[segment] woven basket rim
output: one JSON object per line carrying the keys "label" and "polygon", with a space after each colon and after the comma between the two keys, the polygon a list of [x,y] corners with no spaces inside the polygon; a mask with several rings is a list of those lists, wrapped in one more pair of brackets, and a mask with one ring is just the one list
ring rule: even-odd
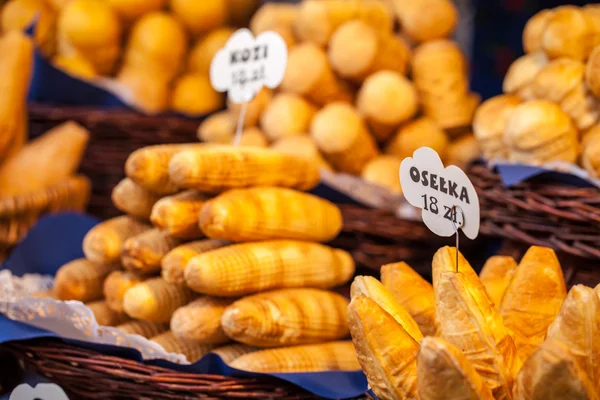
{"label": "woven basket rim", "polygon": [[196,131],[199,125],[206,116],[192,117],[188,117],[181,115],[171,114],[147,115],[131,109],[123,107],[104,108],[96,106],[62,105],[47,104],[36,102],[32,102],[28,104],[28,110],[29,118],[33,120],[44,120],[50,122],[57,121],[72,120],[92,125],[104,124],[105,125],[117,125],[123,127],[132,127],[150,129],[166,129],[192,131]]}
{"label": "woven basket rim", "polygon": [[505,186],[496,171],[491,167],[483,165],[473,165],[468,172],[479,196],[481,209],[481,232],[486,235],[508,239],[531,245],[545,246],[579,257],[596,260],[600,260],[600,189],[593,187],[582,188],[576,185],[562,182],[532,179],[509,187]]}
{"label": "woven basket rim", "polygon": [[[106,398],[108,392],[122,392],[135,393],[136,398],[147,398],[143,395],[150,394],[152,399],[184,399],[195,398],[226,399],[241,398],[285,400],[306,399],[319,399],[320,397],[292,384],[275,377],[235,377],[213,374],[182,372],[125,358],[108,355],[67,342],[59,338],[39,338],[0,344],[0,348],[4,348],[42,375],[48,377],[69,392],[84,398]],[[358,398],[370,399],[366,395]],[[80,386],[83,381],[88,385]]]}

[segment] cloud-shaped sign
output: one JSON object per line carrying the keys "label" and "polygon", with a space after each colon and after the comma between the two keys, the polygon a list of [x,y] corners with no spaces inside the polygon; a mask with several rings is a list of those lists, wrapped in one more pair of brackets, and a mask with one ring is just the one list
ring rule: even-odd
{"label": "cloud-shaped sign", "polygon": [[423,210],[422,219],[431,231],[440,236],[448,237],[456,233],[457,228],[461,228],[468,238],[475,239],[478,235],[480,223],[480,212],[478,196],[473,185],[465,173],[459,168],[453,165],[445,168],[437,152],[428,147],[423,147],[416,150],[411,157],[406,158],[402,161],[400,169],[400,179],[403,193],[410,204]]}
{"label": "cloud-shaped sign", "polygon": [[9,400],[69,400],[65,392],[60,387],[55,384],[47,383],[41,383],[32,388],[29,384],[20,384],[11,393]]}
{"label": "cloud-shaped sign", "polygon": [[219,92],[228,92],[229,99],[235,103],[243,103],[252,99],[260,90],[264,86],[271,88],[277,87],[282,81],[287,63],[287,50],[286,43],[278,33],[267,31],[260,34],[255,38],[250,30],[244,28],[237,31],[231,36],[222,49],[218,51],[211,62],[210,79],[213,86]]}

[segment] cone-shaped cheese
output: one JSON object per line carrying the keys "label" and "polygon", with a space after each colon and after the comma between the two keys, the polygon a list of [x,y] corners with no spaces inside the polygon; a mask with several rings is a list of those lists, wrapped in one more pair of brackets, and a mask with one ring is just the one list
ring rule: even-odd
{"label": "cone-shaped cheese", "polygon": [[310,190],[318,184],[320,177],[318,168],[307,160],[297,157],[286,155],[270,149],[253,147],[239,147],[220,145],[213,145],[203,148],[198,148],[181,152],[173,156],[169,164],[169,176],[171,181],[180,187],[198,190],[209,193],[219,193],[229,189],[244,188],[254,186],[272,186],[285,187],[303,190]]}
{"label": "cone-shaped cheese", "polygon": [[478,289],[466,275],[460,272],[443,272],[437,277],[435,285],[436,305],[441,337],[462,350],[469,361],[491,389],[496,399],[503,400],[512,400],[513,373],[517,370],[516,348],[508,329],[504,325],[500,315],[484,292]]}
{"label": "cone-shaped cheese", "polygon": [[415,42],[423,42],[446,38],[452,34],[458,22],[458,11],[453,1],[445,0],[391,0],[391,3],[401,23],[403,29],[411,40]]}
{"label": "cone-shaped cheese", "polygon": [[410,59],[410,49],[402,39],[389,33],[381,33],[361,20],[353,20],[341,26],[333,35],[328,46],[328,56],[334,70],[341,76],[347,79],[363,80],[368,76],[378,71],[389,70],[405,75]]}
{"label": "cone-shaped cheese", "polygon": [[88,80],[94,78],[98,75],[92,63],[80,54],[75,53],[70,55],[58,55],[51,60],[55,66],[68,74],[72,75],[81,79]]}
{"label": "cone-shaped cheese", "polygon": [[417,363],[418,385],[419,400],[444,400],[448,399],[473,400],[494,400],[493,395],[481,377],[475,370],[470,362],[458,348],[442,339],[428,336],[421,341],[419,355]]}
{"label": "cone-shaped cheese", "polygon": [[353,298],[348,308],[348,320],[353,341],[360,365],[365,373],[370,386],[378,397],[385,400],[417,400],[417,357],[419,349],[419,345],[394,318],[382,309],[377,303],[365,296],[359,295]]}
{"label": "cone-shaped cheese", "polygon": [[575,285],[571,289],[561,308],[560,312],[548,330],[548,338],[556,340],[566,345],[581,369],[588,375],[596,390],[600,395],[600,300],[592,288],[581,285]]}
{"label": "cone-shaped cheese", "polygon": [[233,303],[234,299],[220,298],[203,296],[178,309],[174,312],[170,322],[171,330],[175,336],[181,339],[199,344],[222,344],[231,341],[226,335],[221,325],[221,318],[227,307]]}
{"label": "cone-shaped cheese", "polygon": [[344,297],[334,292],[317,289],[284,289],[261,293],[243,298],[230,305],[222,314],[221,322],[224,332],[233,340],[257,347],[270,347],[289,346],[316,343],[342,339],[348,335],[348,328],[346,314],[348,302]]}
{"label": "cone-shaped cheese", "polygon": [[103,280],[118,267],[113,266],[96,264],[84,259],[76,259],[60,267],[56,274],[54,291],[57,297],[61,300],[73,300],[85,302],[101,299],[103,292]]}
{"label": "cone-shaped cheese", "polygon": [[109,307],[104,300],[94,301],[95,302],[86,303],[86,305],[93,313],[97,323],[101,326],[115,326],[123,323],[129,320],[129,317],[124,313],[115,311]]}
{"label": "cone-shaped cheese", "polygon": [[175,15],[180,19],[191,33],[198,36],[220,26],[224,25],[228,17],[228,4],[227,0],[212,0],[208,1],[186,0],[169,0],[170,8]]}
{"label": "cone-shaped cheese", "polygon": [[229,27],[222,27],[213,30],[198,40],[192,48],[188,57],[188,71],[209,74],[211,62],[216,53],[227,44],[226,43],[230,36],[234,33],[234,29]]}
{"label": "cone-shaped cheese", "polygon": [[139,185],[153,192],[160,194],[171,194],[177,192],[177,187],[170,181],[168,168],[170,160],[178,153],[184,150],[205,146],[205,144],[193,143],[187,144],[171,144],[148,146],[137,150],[130,154],[125,165],[125,171],[126,175]]}
{"label": "cone-shaped cheese", "polygon": [[0,168],[0,195],[9,196],[21,194],[37,190],[59,182],[70,176],[76,171],[83,156],[89,137],[89,132],[81,126],[73,122],[67,122],[52,129],[29,143],[19,152],[4,162]]}
{"label": "cone-shaped cheese", "polygon": [[186,239],[200,239],[203,235],[198,224],[198,216],[207,199],[206,196],[194,191],[186,191],[175,195],[165,197],[156,202],[153,206],[150,217],[153,224],[159,228],[164,230],[170,235],[174,237]]}
{"label": "cone-shaped cheese", "polygon": [[487,292],[480,279],[469,263],[459,251],[458,254],[458,269],[456,263],[457,258],[456,255],[457,249],[454,247],[444,246],[435,253],[432,264],[432,279],[435,293],[437,290],[437,282],[441,274],[445,272],[460,272],[472,283],[473,287],[483,295],[489,298]]}
{"label": "cone-shaped cheese", "polygon": [[318,105],[322,106],[334,101],[350,101],[352,98],[352,94],[347,84],[336,76],[330,66],[325,51],[315,44],[311,43],[303,43],[293,48],[289,53],[286,71],[281,86],[284,91],[291,92],[303,96],[308,100]]}
{"label": "cone-shaped cheese", "polygon": [[506,291],[517,269],[517,263],[512,257],[506,256],[493,256],[487,260],[480,274],[480,278],[488,293],[491,299],[498,308]]}
{"label": "cone-shaped cheese", "polygon": [[380,71],[368,77],[363,84],[357,97],[357,108],[371,127],[377,139],[382,142],[388,139],[400,124],[410,119],[418,111],[418,97],[417,92],[411,81],[400,74],[392,71]]}
{"label": "cone-shaped cheese", "polygon": [[121,257],[122,265],[127,269],[134,272],[145,274],[149,274],[160,271],[162,258],[171,250],[181,244],[180,240],[171,237],[164,232],[157,229],[151,229],[140,234],[129,238],[124,243]]}
{"label": "cone-shaped cheese", "polygon": [[316,145],[310,136],[291,136],[282,138],[274,142],[271,146],[271,148],[282,153],[296,156],[307,159],[314,163],[321,169],[325,169],[331,172],[332,168],[325,160],[319,151]]}
{"label": "cone-shaped cheese", "polygon": [[166,0],[107,0],[112,9],[126,22],[130,22],[142,16],[151,12],[160,10],[166,4]]}
{"label": "cone-shaped cheese", "polygon": [[132,272],[124,271],[118,271],[114,271],[108,275],[104,281],[103,289],[103,293],[108,307],[115,311],[120,312],[124,312],[123,301],[126,291],[144,280],[145,279],[141,276]]}
{"label": "cone-shaped cheese", "polygon": [[122,249],[125,241],[129,238],[150,229],[150,225],[139,221],[128,216],[120,216],[102,222],[95,226],[85,235],[83,242],[83,251],[87,259],[93,262],[101,264],[115,264],[119,263]]}
{"label": "cone-shaped cheese", "polygon": [[515,340],[521,359],[526,360],[544,340],[548,328],[559,312],[562,303],[566,296],[566,289],[563,275],[560,264],[553,250],[548,248],[532,246],[527,252],[521,261],[507,289],[499,306],[500,313],[507,327],[513,331]]}
{"label": "cone-shaped cheese", "polygon": [[245,189],[234,189],[220,195],[206,202],[197,218],[199,224],[205,234],[210,238],[234,241],[252,241],[282,239],[288,239],[325,242],[332,240],[340,231],[342,227],[342,214],[336,205],[322,198],[309,194],[285,188],[267,187],[258,187]]}
{"label": "cone-shaped cheese", "polygon": [[165,255],[161,261],[161,275],[166,282],[171,283],[176,283],[181,284],[185,283],[184,274],[187,263],[194,257],[205,252],[219,248],[227,245],[229,242],[222,240],[201,240],[184,244],[175,248]]}
{"label": "cone-shaped cheese", "polygon": [[354,263],[349,253],[316,243],[287,240],[273,240],[238,244],[206,252],[194,257],[189,261],[185,271],[185,279],[188,286],[197,292],[217,296],[236,296],[254,293],[270,289],[294,288],[303,287],[326,288],[334,287],[348,281],[354,272]]}
{"label": "cone-shaped cheese", "polygon": [[236,129],[236,120],[230,112],[226,111],[222,111],[211,114],[198,126],[197,135],[198,139],[203,142],[227,144],[233,141]]}
{"label": "cone-shaped cheese", "polygon": [[531,17],[527,22],[524,28],[522,42],[523,40],[523,47],[526,53],[530,53],[541,50],[541,42],[544,31],[550,17],[553,13],[553,10],[547,9],[543,9]]}
{"label": "cone-shaped cheese", "polygon": [[515,392],[515,400],[596,400],[600,398],[596,392],[588,376],[579,366],[571,355],[567,345],[553,340],[547,340],[536,350],[523,366],[516,379]]}
{"label": "cone-shaped cheese", "polygon": [[544,66],[548,64],[549,60],[545,53],[540,51],[529,54],[527,54],[516,59],[508,69],[503,82],[503,92],[507,94],[514,94],[525,100],[530,100],[534,98],[533,92],[531,86],[534,79]]}
{"label": "cone-shaped cheese", "polygon": [[355,371],[361,369],[353,350],[352,343],[348,341],[337,341],[333,342],[286,347],[256,351],[240,356],[230,363],[231,367],[242,370],[265,373],[286,372],[290,373],[320,371]]}
{"label": "cone-shaped cheese", "polygon": [[393,23],[391,14],[383,3],[377,1],[347,0],[333,0],[325,1],[309,0],[302,3],[295,21],[295,31],[299,38],[304,41],[310,41],[320,45],[326,45],[332,35],[339,26],[351,20],[360,20],[365,22],[379,31],[384,32],[391,32]]}
{"label": "cone-shaped cheese", "polygon": [[395,298],[408,312],[418,324],[421,332],[426,336],[434,336],[437,330],[437,324],[435,316],[435,299],[432,285],[422,277],[408,265],[404,262],[382,265],[381,272],[381,280],[383,284]]}
{"label": "cone-shaped cheese", "polygon": [[12,147],[12,142],[24,142],[26,135],[26,118],[17,118],[21,114],[25,114],[25,106],[32,67],[34,44],[27,36],[19,31],[11,31],[0,38],[0,52],[2,56],[0,63],[0,90],[3,94],[0,98],[0,160],[5,160]]}
{"label": "cone-shaped cheese", "polygon": [[419,342],[423,337],[418,325],[409,313],[405,310],[403,306],[399,304],[389,291],[385,288],[381,282],[374,278],[369,276],[357,276],[354,280],[351,286],[351,296],[353,298],[359,295],[363,295],[374,301],[397,321],[415,341]]}
{"label": "cone-shaped cheese", "polygon": [[311,136],[317,146],[334,168],[340,171],[355,174],[359,174],[367,163],[378,155],[376,145],[359,113],[349,104],[341,102],[336,102],[328,105],[319,111],[315,116],[311,125]]}
{"label": "cone-shaped cheese", "polygon": [[173,313],[179,308],[189,303],[195,296],[192,291],[183,285],[171,284],[165,282],[162,278],[158,277],[137,284],[126,291],[123,301],[123,307],[125,312],[133,318],[151,322],[168,323]]}
{"label": "cone-shaped cheese", "polygon": [[175,82],[171,99],[171,108],[175,111],[191,115],[201,115],[216,111],[222,108],[224,104],[224,97],[212,87],[208,76],[200,73],[193,73],[180,76]]}
{"label": "cone-shaped cheese", "polygon": [[282,93],[275,96],[264,111],[261,117],[261,127],[270,140],[276,140],[285,137],[297,135],[305,135],[308,131],[312,119],[317,109],[311,104],[298,95],[287,93]]}
{"label": "cone-shaped cheese", "polygon": [[149,191],[138,185],[129,178],[125,178],[114,187],[112,193],[111,198],[115,207],[121,211],[131,216],[146,220],[149,220],[154,204],[162,197]]}
{"label": "cone-shaped cheese", "polygon": [[202,345],[187,341],[182,340],[176,337],[170,330],[157,336],[151,338],[150,340],[160,345],[166,351],[170,353],[181,354],[185,355],[187,360],[192,363],[198,360],[211,351],[216,346],[212,345]]}
{"label": "cone-shaped cheese", "polygon": [[151,12],[139,19],[132,28],[124,58],[124,63],[129,67],[150,70],[169,81],[181,72],[184,57],[187,51],[187,38],[184,28],[176,18],[166,12]]}
{"label": "cone-shaped cheese", "polygon": [[211,353],[214,353],[220,356],[223,361],[228,364],[232,362],[236,359],[244,355],[260,350],[259,348],[250,346],[244,344],[236,343],[221,346],[211,351]]}

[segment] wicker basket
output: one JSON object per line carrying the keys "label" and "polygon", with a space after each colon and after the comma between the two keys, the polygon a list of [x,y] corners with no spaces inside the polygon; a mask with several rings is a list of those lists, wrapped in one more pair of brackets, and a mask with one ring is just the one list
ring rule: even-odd
{"label": "wicker basket", "polygon": [[92,191],[88,209],[91,214],[103,219],[109,218],[120,214],[112,205],[111,198],[112,189],[124,176],[124,165],[129,154],[138,148],[150,145],[166,143],[183,143],[197,141],[196,132],[200,121],[181,117],[163,116],[155,117],[147,116],[128,110],[105,110],[87,107],[69,107],[34,104],[29,104],[29,120],[31,136],[35,137],[60,124],[69,120],[77,122],[87,128],[91,133],[90,141],[79,171],[92,180]]}
{"label": "wicker basket", "polygon": [[207,400],[232,399],[290,400],[297,399],[318,399],[319,397],[286,382],[272,378],[241,378],[179,372],[161,367],[148,365],[135,361],[106,355],[53,339],[41,339],[33,341],[8,343],[0,346],[0,353],[4,351],[4,356],[0,358],[1,369],[13,373],[8,375],[0,376],[0,386],[6,394],[20,381],[12,378],[19,369],[20,364],[58,384],[66,391],[70,399],[118,399],[122,400],[135,399],[169,400],[174,399],[203,399]]}
{"label": "wicker basket", "polygon": [[[35,192],[20,196],[1,198],[0,203],[0,253],[5,253],[22,239],[42,215],[64,211],[84,211],[90,196],[90,180],[83,176],[74,176],[56,184]],[[0,262],[2,257],[0,254]]]}
{"label": "wicker basket", "polygon": [[565,269],[565,276],[569,284],[583,283],[593,287],[600,282],[600,188],[583,188],[541,179],[534,179],[506,188],[498,174],[486,166],[477,164],[472,166],[469,171],[469,176],[475,187],[479,196],[481,211],[481,234],[507,239],[507,252],[518,258],[528,246],[535,245],[553,248],[558,252],[561,263]]}
{"label": "wicker basket", "polygon": [[[441,246],[454,245],[454,238],[446,238],[434,235],[421,220],[413,221],[399,218],[389,211],[370,209],[355,205],[341,204],[340,206],[344,222],[341,234],[332,242],[333,246],[345,249],[350,252],[359,267],[365,267],[377,274],[381,266],[390,263],[401,261],[407,262],[424,277],[431,278],[431,263],[433,255]],[[488,255],[482,248],[488,248],[488,238],[481,237],[473,241],[468,239],[461,233],[460,247],[461,251],[473,265],[482,265]]]}

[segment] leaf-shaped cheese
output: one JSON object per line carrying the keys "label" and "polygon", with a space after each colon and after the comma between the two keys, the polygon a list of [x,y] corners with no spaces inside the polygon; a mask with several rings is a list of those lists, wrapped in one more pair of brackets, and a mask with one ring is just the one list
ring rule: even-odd
{"label": "leaf-shaped cheese", "polygon": [[442,338],[426,337],[421,341],[419,356],[417,362],[418,390],[420,400],[494,400],[492,392],[460,350]]}

